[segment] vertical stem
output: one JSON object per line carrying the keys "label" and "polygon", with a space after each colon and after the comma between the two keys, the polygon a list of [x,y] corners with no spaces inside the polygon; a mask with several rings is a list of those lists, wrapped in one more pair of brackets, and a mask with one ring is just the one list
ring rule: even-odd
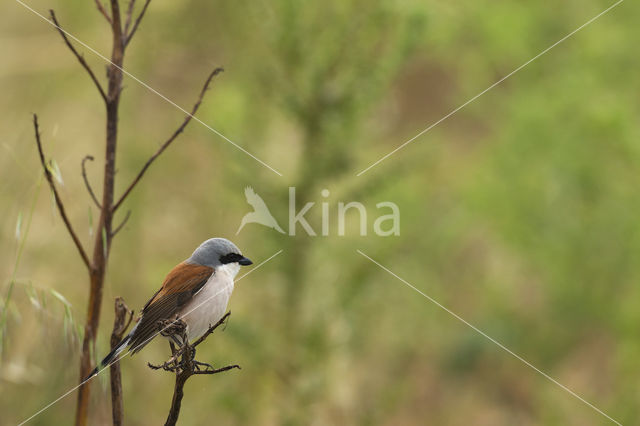
{"label": "vertical stem", "polygon": [[176,377],[173,397],[171,407],[166,421],[164,426],[174,426],[177,422],[181,408],[181,404],[184,394],[184,386],[186,382],[193,373],[193,360],[194,348],[190,346],[186,334],[182,334],[182,339],[184,343],[184,352],[182,355],[181,360],[177,362],[181,365],[180,370],[176,372]]}
{"label": "vertical stem", "polygon": [[[98,230],[96,237],[93,254],[92,269],[90,275],[90,291],[80,365],[80,377],[81,381],[89,374],[92,368],[91,354],[95,348],[95,340],[98,330],[106,265],[111,242],[112,228],[112,207],[114,195],[115,161],[117,138],[118,111],[122,81],[122,68],[124,53],[124,48],[121,21],[118,0],[111,0],[113,41],[111,63],[108,72],[109,83],[106,104],[106,141],[103,198]],[[76,410],[75,426],[87,426],[90,387],[88,382],[79,388]]]}
{"label": "vertical stem", "polygon": [[183,388],[186,381],[189,377],[191,375],[189,370],[184,370],[176,375],[176,380],[172,402],[172,404],[166,421],[164,426],[174,426],[178,419],[181,407],[181,402],[183,398],[184,394]]}
{"label": "vertical stem", "polygon": [[[113,426],[122,426],[124,412],[120,366],[120,362],[115,362],[110,365],[110,375],[112,406],[112,410]],[[115,313],[114,324],[111,339],[111,350],[115,349],[120,342],[132,318],[133,312],[129,310],[121,296],[115,299]]]}

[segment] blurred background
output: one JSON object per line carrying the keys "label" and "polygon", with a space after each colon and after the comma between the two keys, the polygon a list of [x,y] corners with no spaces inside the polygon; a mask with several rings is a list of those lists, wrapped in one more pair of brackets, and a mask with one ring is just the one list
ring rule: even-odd
{"label": "blurred background", "polygon": [[[211,69],[224,65],[197,116],[284,174],[278,176],[195,121],[154,165],[120,212],[116,224],[130,208],[131,218],[114,241],[107,277],[96,359],[108,351],[116,295],[137,312],[161,283],[166,273],[204,240],[215,235],[230,238],[257,264],[283,248],[284,252],[237,284],[230,306],[233,314],[227,328],[198,348],[198,359],[219,365],[237,362],[243,370],[188,381],[180,419],[184,425],[423,425],[600,425],[609,421],[357,253],[358,248],[624,424],[640,424],[640,266],[640,189],[640,100],[638,4],[626,1],[359,178],[357,173],[613,4],[599,0],[549,2],[495,1],[198,1],[154,0],[125,58],[125,69],[188,110]],[[104,141],[104,106],[91,82],[52,27],[14,1],[0,3],[0,254],[3,333],[0,367],[0,424],[17,424],[77,384],[80,343],[88,293],[88,276],[58,215],[39,166],[30,113],[39,113],[45,152],[56,160],[60,191],[78,233],[87,247],[94,242],[97,212],[83,186],[79,161],[89,153],[98,159],[88,165],[89,177],[100,194]],[[120,194],[149,156],[183,120],[183,113],[125,76],[117,159],[116,194]],[[161,362],[169,355],[166,343],[156,340],[138,355],[122,361],[126,425],[162,424],[173,392],[173,375],[147,369],[146,361]],[[251,210],[243,193],[247,185],[260,194],[282,226],[287,225],[288,187],[296,186],[298,205],[316,201],[307,218],[319,234],[321,201],[330,204],[330,236],[305,237],[300,227],[295,238],[252,223],[235,235],[243,215]],[[64,28],[108,57],[111,33],[92,1],[29,0],[28,4],[43,15],[52,7]],[[401,211],[400,236],[377,237],[372,231],[380,201],[394,201]],[[360,236],[357,212],[349,213],[346,236],[337,236],[337,203],[359,201],[369,210],[368,237]],[[107,372],[94,382],[92,394],[92,424],[111,422]],[[35,425],[71,424],[76,399],[73,393],[30,422]],[[78,45],[102,79],[106,63]]]}

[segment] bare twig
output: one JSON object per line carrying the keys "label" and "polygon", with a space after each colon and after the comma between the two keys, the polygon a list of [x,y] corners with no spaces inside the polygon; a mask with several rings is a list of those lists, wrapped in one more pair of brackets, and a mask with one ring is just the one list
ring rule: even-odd
{"label": "bare twig", "polygon": [[[151,0],[146,0],[144,5],[140,13],[136,19],[134,23],[130,33],[128,34],[125,33],[125,37],[124,46],[128,46],[129,43],[133,36],[137,30],[143,18],[149,4],[150,4]],[[131,8],[131,3],[130,6]]]}
{"label": "bare twig", "polygon": [[168,337],[174,337],[178,336],[183,343],[177,350],[171,342],[172,357],[167,361],[161,365],[157,365],[147,364],[154,370],[161,369],[175,373],[176,378],[172,403],[165,425],[166,426],[171,426],[175,425],[178,419],[184,394],[183,388],[186,382],[192,375],[209,374],[215,374],[230,370],[235,368],[240,369],[239,365],[230,365],[219,368],[215,368],[208,364],[196,361],[194,358],[195,354],[195,347],[200,344],[217,328],[224,323],[226,319],[231,315],[228,311],[215,325],[209,327],[205,334],[196,340],[193,344],[189,344],[186,329],[186,324],[180,319],[176,320],[158,321],[158,328],[163,336]]}
{"label": "bare twig", "polygon": [[62,29],[57,20],[54,12],[51,8],[50,15],[53,22],[65,43],[72,52],[76,57],[80,63],[87,72],[93,81],[101,96],[106,103],[107,98],[103,88],[97,79],[93,71],[85,60],[83,56],[79,53],[71,43],[66,34]]}
{"label": "bare twig", "polygon": [[[227,371],[233,369],[241,369],[240,365],[235,364],[233,365],[228,365],[220,368],[216,368],[203,370],[197,370],[193,372],[193,375],[210,374],[215,374]],[[197,365],[196,368],[198,368]]]}
{"label": "bare twig", "polygon": [[124,45],[120,10],[118,0],[110,0],[110,15],[112,19],[111,27],[112,43],[110,65],[107,72],[108,78],[107,93],[104,97],[106,109],[106,135],[102,198],[100,216],[96,227],[102,231],[96,233],[93,249],[93,269],[90,275],[90,288],[80,362],[79,380],[81,384],[77,393],[77,399],[75,421],[75,426],[86,426],[88,422],[90,395],[90,382],[84,382],[84,378],[90,373],[94,366],[91,354],[94,347],[99,325],[104,283],[111,243],[113,214],[112,209],[114,197],[119,106],[123,75]]}
{"label": "bare twig", "polygon": [[67,216],[65,208],[56,188],[51,172],[46,162],[42,146],[39,132],[38,119],[36,114],[33,114],[33,121],[36,140],[41,164],[44,170],[45,175],[54,196],[57,207],[65,225],[76,246],[83,261],[89,270],[92,271],[92,266],[88,257]]}
{"label": "bare twig", "polygon": [[231,312],[227,312],[217,323],[212,326],[210,325],[207,331],[190,346],[194,347],[194,348],[201,344],[211,333],[220,326],[224,324],[231,314]]}
{"label": "bare twig", "polygon": [[131,210],[128,210],[122,222],[113,230],[111,236],[113,237],[112,238],[122,229],[129,219],[131,214]]}
{"label": "bare twig", "polygon": [[[124,416],[121,376],[120,367],[120,363],[116,362],[110,364],[110,370],[113,426],[121,426],[123,423],[123,414]],[[120,342],[131,322],[133,317],[133,311],[129,309],[121,297],[117,297],[115,301],[115,312],[114,325],[111,337],[111,349],[113,350]]]}
{"label": "bare twig", "polygon": [[[96,232],[91,261],[74,231],[68,218],[43,152],[38,126],[37,116],[34,115],[34,124],[40,159],[48,182],[54,195],[59,212],[89,272],[90,287],[80,361],[80,384],[78,388],[75,421],[75,426],[86,426],[88,421],[90,394],[90,382],[84,380],[92,369],[92,348],[94,348],[99,325],[104,283],[112,239],[125,225],[130,216],[129,211],[120,225],[113,227],[113,216],[153,162],[176,138],[184,129],[199,107],[203,97],[213,78],[221,69],[214,70],[207,80],[201,94],[190,115],[174,133],[147,162],[117,202],[115,203],[114,195],[116,168],[116,155],[119,115],[119,102],[122,89],[124,53],[126,47],[139,27],[151,0],[146,0],[137,17],[133,16],[135,12],[135,0],[128,0],[128,6],[124,16],[120,9],[120,0],[107,0],[111,8],[108,12],[103,0],[94,0],[99,11],[110,24],[112,40],[110,63],[107,70],[107,82],[102,86],[87,62],[70,41],[73,37],[69,35],[60,26],[53,10],[50,11],[51,21],[58,31],[66,45],[89,75],[106,105],[106,136],[104,172],[101,197],[100,202],[89,181],[86,171],[86,161],[94,158],[86,157],[82,162],[82,174],[89,194],[100,210],[100,216],[97,225],[101,232]],[[190,358],[186,365],[190,365],[190,374],[205,374],[200,364]],[[206,374],[213,374],[214,368],[205,368]]]}
{"label": "bare twig", "polygon": [[112,20],[111,17],[110,17],[102,4],[101,0],[95,0],[96,5],[98,9],[100,12],[110,24],[112,24]]}
{"label": "bare twig", "polygon": [[99,202],[91,186],[87,176],[86,171],[85,163],[87,160],[92,161],[94,160],[94,156],[88,155],[83,158],[83,159],[81,163],[82,172],[82,176],[86,187],[91,197],[98,208],[98,209],[102,209],[102,207]]}
{"label": "bare twig", "polygon": [[208,77],[201,91],[197,101],[192,109],[191,113],[185,118],[183,122],[178,128],[162,146],[149,158],[136,177],[125,191],[118,201],[113,205],[113,212],[115,212],[121,205],[126,198],[143,176],[148,168],[155,160],[184,130],[191,120],[191,118],[195,115],[212,80],[215,76],[224,70],[221,68],[216,68]]}
{"label": "bare twig", "polygon": [[129,0],[129,3],[128,8],[126,14],[126,19],[124,29],[124,31],[125,37],[127,33],[128,34],[130,26],[132,21],[132,17],[135,4],[135,0]]}

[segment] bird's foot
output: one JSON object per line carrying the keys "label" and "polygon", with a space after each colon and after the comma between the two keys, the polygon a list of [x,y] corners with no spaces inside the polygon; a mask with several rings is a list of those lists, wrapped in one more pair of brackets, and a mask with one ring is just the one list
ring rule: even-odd
{"label": "bird's foot", "polygon": [[156,365],[149,362],[148,364],[149,368],[153,369],[154,370],[162,369],[165,371],[176,372],[181,366],[177,364],[175,360],[171,359],[162,364]]}
{"label": "bird's foot", "polygon": [[162,336],[170,338],[179,346],[180,346],[184,343],[177,339],[178,336],[181,337],[186,333],[187,326],[186,323],[179,318],[174,319],[160,320],[156,323],[158,330]]}

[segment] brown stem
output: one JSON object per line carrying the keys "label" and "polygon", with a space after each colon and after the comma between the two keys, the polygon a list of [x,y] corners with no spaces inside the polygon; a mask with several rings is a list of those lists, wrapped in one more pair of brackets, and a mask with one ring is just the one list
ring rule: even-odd
{"label": "brown stem", "polygon": [[106,95],[101,85],[97,79],[93,71],[85,60],[83,56],[79,53],[71,43],[66,34],[59,24],[56,18],[54,11],[50,9],[50,15],[53,22],[56,28],[60,34],[63,39],[65,43],[72,52],[76,57],[82,66],[87,72],[91,78],[99,92],[104,101],[107,102]]}
{"label": "brown stem", "polygon": [[111,17],[110,17],[102,4],[101,0],[95,0],[95,5],[96,3],[97,8],[100,12],[110,24],[112,24],[112,20]]}
{"label": "brown stem", "polygon": [[65,225],[77,248],[82,259],[89,270],[93,269],[88,257],[67,216],[64,205],[59,195],[50,170],[46,162],[40,137],[37,114],[33,114],[33,120],[35,135],[40,161],[49,185],[53,193],[57,207]]}
{"label": "brown stem", "polygon": [[148,6],[149,5],[151,0],[146,0],[146,1],[140,13],[136,19],[130,33],[128,34],[125,33],[125,48],[129,43],[133,37],[133,36],[137,30],[143,18]]}
{"label": "brown stem", "polygon": [[124,31],[125,37],[127,33],[128,34],[132,20],[132,17],[135,4],[135,0],[129,0],[129,3],[126,14],[126,18],[125,22]]}
{"label": "brown stem", "polygon": [[[115,212],[142,177],[148,168],[184,129],[197,110],[212,79],[221,69],[214,70],[209,77],[190,115],[174,133],[147,162],[119,200],[114,205],[115,169],[118,123],[118,114],[123,75],[123,64],[125,48],[137,30],[150,2],[147,0],[132,26],[131,31],[127,34],[132,18],[135,0],[129,0],[124,29],[118,0],[110,0],[111,14],[107,13],[100,0],[95,0],[98,9],[111,25],[112,39],[112,54],[107,72],[108,86],[105,91],[86,61],[71,43],[65,31],[60,27],[52,10],[51,19],[68,47],[94,82],[105,104],[106,110],[106,137],[102,199],[100,203],[87,178],[85,167],[85,161],[93,158],[86,156],[82,163],[82,174],[89,193],[100,210],[98,225],[100,232],[96,233],[91,262],[84,250],[69,221],[47,165],[40,140],[37,118],[34,114],[34,123],[40,159],[62,218],[83,260],[89,271],[90,287],[80,364],[80,381],[84,379],[93,368],[91,355],[95,350],[95,344],[99,323],[104,283],[108,258],[113,237],[124,226],[130,215],[129,211],[121,224],[113,230],[113,217]],[[90,381],[81,383],[78,392],[75,419],[75,426],[86,426],[88,421],[88,413],[90,394]],[[114,406],[114,423],[118,422],[115,416],[117,410]],[[119,386],[116,382],[114,388]]]}
{"label": "brown stem", "polygon": [[[120,362],[115,362],[110,365],[111,396],[112,402],[112,410],[113,426],[122,426],[124,412],[123,405],[122,388],[120,366]],[[122,297],[117,297],[115,301],[115,314],[113,330],[111,336],[111,349],[113,350],[119,344],[132,320],[133,316],[133,311],[129,310]]]}
{"label": "brown stem", "polygon": [[86,172],[86,168],[85,164],[87,160],[92,161],[94,160],[94,156],[88,155],[83,158],[81,163],[82,175],[85,185],[92,199],[98,208],[98,210],[102,208],[92,188],[87,176]]}
{"label": "brown stem", "polygon": [[[184,386],[187,380],[193,375],[209,374],[208,375],[216,374],[233,369],[240,369],[239,365],[229,365],[221,368],[201,371],[195,371],[188,368],[188,367],[176,373],[176,379],[171,407],[166,421],[164,426],[174,426],[177,422],[180,413],[182,400],[184,396]],[[193,365],[191,361],[187,361],[187,364]]]}
{"label": "brown stem", "polygon": [[188,379],[191,375],[190,371],[185,369],[185,370],[181,372],[176,374],[176,378],[173,397],[171,407],[167,418],[164,426],[171,426],[175,425],[178,419],[181,408],[181,404],[184,394],[184,385]]}
{"label": "brown stem", "polygon": [[[98,228],[105,232],[97,232],[93,254],[93,267],[90,278],[91,283],[80,365],[80,382],[92,371],[91,349],[95,347],[95,340],[99,324],[103,287],[106,270],[106,264],[111,244],[113,211],[112,210],[115,174],[115,158],[117,142],[118,109],[122,84],[122,71],[124,52],[124,45],[120,12],[118,0],[111,0],[112,33],[113,37],[112,46],[111,64],[108,70],[108,92],[105,98],[106,110],[106,136],[105,159],[102,208]],[[88,382],[80,387],[78,391],[75,422],[76,426],[86,426],[88,417],[90,387]]]}
{"label": "brown stem", "polygon": [[215,76],[224,70],[221,68],[215,68],[208,77],[190,114],[186,116],[183,122],[167,141],[164,142],[161,146],[147,161],[138,174],[113,207],[113,212],[115,212],[122,204],[127,197],[143,176],[148,168],[183,131],[189,123],[201,104],[203,97],[209,86],[212,80]]}

